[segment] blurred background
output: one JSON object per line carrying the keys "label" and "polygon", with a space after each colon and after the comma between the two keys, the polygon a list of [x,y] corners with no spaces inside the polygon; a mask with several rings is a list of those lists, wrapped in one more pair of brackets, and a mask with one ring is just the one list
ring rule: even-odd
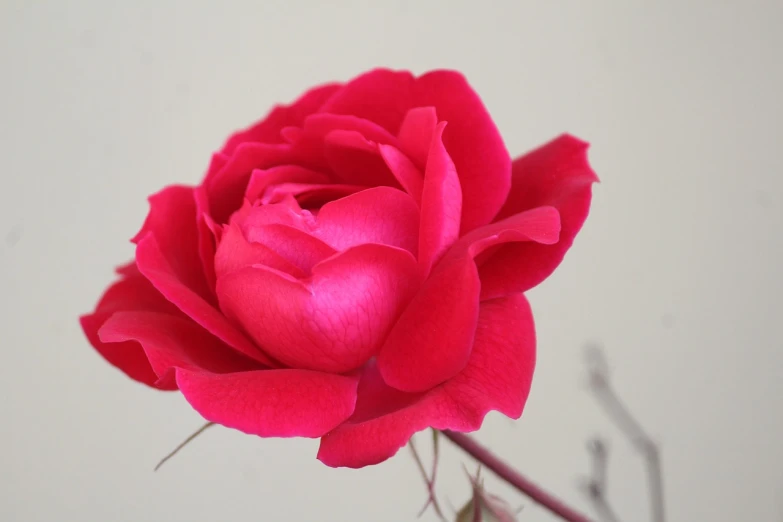
{"label": "blurred background", "polygon": [[[609,497],[623,521],[647,520],[644,462],[600,410],[587,388],[584,346],[591,341],[604,345],[616,388],[661,447],[669,521],[783,521],[783,346],[780,335],[783,252],[783,3],[776,1],[554,1],[234,2],[1,0],[0,5],[0,305],[0,470],[0,521],[413,521],[427,493],[407,450],[384,464],[361,470],[330,469],[315,460],[317,440],[262,440],[221,428],[211,429],[155,474],[156,462],[203,422],[179,395],[156,392],[129,380],[94,353],[81,333],[76,316],[91,310],[118,265],[133,256],[130,242],[147,212],[146,197],[168,183],[198,183],[212,153],[229,133],[320,82],[346,79],[378,65],[422,71],[442,67],[462,70],[486,103],[514,156],[566,131],[592,142],[590,158],[603,183],[595,187],[592,215],[557,274],[529,294],[537,320],[540,358],[527,411],[517,423],[492,413],[477,437],[541,484],[587,512],[590,505],[579,485],[590,469],[586,441],[597,434],[610,441]],[[470,488],[460,464],[476,469],[472,461],[444,441],[438,486],[447,514],[467,500]],[[487,474],[487,487],[523,509],[520,521],[550,521],[553,517]]]}

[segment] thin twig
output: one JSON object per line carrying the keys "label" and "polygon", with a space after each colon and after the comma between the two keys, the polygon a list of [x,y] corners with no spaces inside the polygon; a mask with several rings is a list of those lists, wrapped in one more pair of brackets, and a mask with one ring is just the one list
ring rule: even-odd
{"label": "thin twig", "polygon": [[436,480],[439,461],[440,433],[438,430],[432,429],[433,455],[432,471],[429,483],[432,490],[432,494],[433,502],[435,499],[434,489]]}
{"label": "thin twig", "polygon": [[437,453],[435,453],[433,468],[432,477],[431,479],[425,469],[423,463],[414,443],[413,438],[411,438],[408,444],[410,448],[417,466],[424,481],[427,487],[428,493],[428,498],[425,504],[419,512],[418,517],[420,517],[431,504],[438,517],[442,522],[446,522],[446,519],[439,505],[434,488],[435,472],[435,468],[437,465]]}
{"label": "thin twig", "polygon": [[458,432],[448,431],[441,432],[456,445],[472,456],[479,462],[515,488],[552,513],[569,522],[589,522],[589,518],[570,507],[562,501],[541,488],[512,468],[486,448],[467,435]]}
{"label": "thin twig", "polygon": [[588,363],[590,367],[590,386],[596,398],[609,417],[633,444],[642,455],[646,464],[651,511],[651,521],[656,522],[665,522],[665,508],[663,484],[663,477],[658,446],[649,436],[611,386],[607,362],[601,349],[596,346],[589,346],[587,353]]}
{"label": "thin twig", "polygon": [[207,429],[215,424],[211,422],[208,422],[188,437],[173,450],[167,455],[155,466],[154,471],[156,471],[166,462],[174,456],[181,450],[189,443],[197,437]]}
{"label": "thin twig", "polygon": [[[473,490],[473,522],[482,522],[482,508],[481,501],[482,503],[480,488],[481,488],[480,479],[481,467],[479,466],[476,473],[475,479],[468,474],[472,484]],[[467,474],[467,469],[464,470]]]}

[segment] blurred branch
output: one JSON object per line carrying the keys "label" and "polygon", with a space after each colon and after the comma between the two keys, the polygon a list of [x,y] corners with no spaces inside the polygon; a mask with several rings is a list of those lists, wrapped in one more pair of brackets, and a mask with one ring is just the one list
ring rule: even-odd
{"label": "blurred branch", "polygon": [[188,444],[192,441],[202,433],[208,428],[215,424],[211,422],[208,422],[188,437],[173,450],[167,455],[155,466],[154,471],[156,471],[166,462],[174,456]]}
{"label": "blurred branch", "polygon": [[607,469],[608,465],[608,451],[605,443],[601,440],[596,438],[592,440],[588,443],[588,450],[592,457],[592,471],[591,476],[587,483],[587,493],[600,519],[604,522],[620,522],[608,501],[606,493],[608,477]]}
{"label": "blurred branch", "polygon": [[587,360],[589,369],[590,387],[598,402],[603,408],[610,419],[625,435],[644,458],[646,465],[651,511],[651,518],[653,522],[665,522],[665,508],[663,486],[663,478],[658,446],[648,435],[612,387],[610,382],[608,364],[601,348],[597,346],[589,346],[587,350]]}

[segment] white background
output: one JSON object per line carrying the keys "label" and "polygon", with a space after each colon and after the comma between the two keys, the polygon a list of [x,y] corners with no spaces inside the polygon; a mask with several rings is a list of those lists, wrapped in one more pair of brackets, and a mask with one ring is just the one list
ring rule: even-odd
{"label": "white background", "polygon": [[[112,276],[112,268],[133,255],[129,241],[147,212],[146,196],[171,182],[197,183],[212,152],[231,131],[252,122],[276,102],[291,100],[313,84],[349,78],[377,64],[421,72],[441,66],[463,70],[485,101],[513,154],[521,153],[566,130],[592,142],[591,159],[601,179],[587,226],[557,274],[529,295],[537,317],[540,361],[525,416],[515,423],[493,414],[478,437],[539,482],[581,508],[589,507],[577,485],[589,466],[584,442],[595,433],[611,439],[610,497],[625,521],[647,520],[642,462],[602,415],[585,388],[583,345],[590,340],[605,344],[617,387],[662,446],[670,521],[758,521],[783,519],[783,345],[781,341],[783,144],[783,4],[775,1],[502,1],[278,2],[28,1],[0,1],[0,398],[0,521],[412,521],[426,494],[407,451],[379,466],[358,471],[329,469],[315,460],[316,441],[261,439],[213,428],[158,473],[151,472],[158,459],[202,423],[179,395],[159,393],[129,381],[95,354],[81,334],[76,316],[90,310]],[[447,446],[438,487],[452,505],[462,504],[469,490],[460,465],[471,461]],[[491,478],[488,487],[524,508],[522,521],[554,519]]]}

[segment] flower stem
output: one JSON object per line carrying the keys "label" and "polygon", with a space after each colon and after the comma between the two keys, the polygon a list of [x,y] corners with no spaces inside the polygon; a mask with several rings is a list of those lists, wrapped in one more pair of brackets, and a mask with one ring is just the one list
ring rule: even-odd
{"label": "flower stem", "polygon": [[568,506],[558,499],[535,484],[508,465],[486,448],[467,435],[460,433],[446,430],[441,432],[456,445],[515,488],[552,513],[569,522],[590,522],[589,518]]}

